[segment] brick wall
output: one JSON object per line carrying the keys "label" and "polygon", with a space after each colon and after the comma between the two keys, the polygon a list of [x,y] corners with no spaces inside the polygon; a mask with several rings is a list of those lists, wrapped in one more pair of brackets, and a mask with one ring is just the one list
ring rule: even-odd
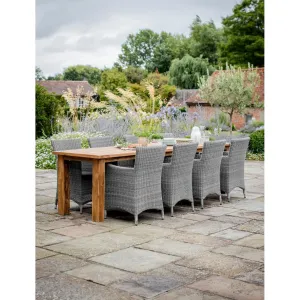
{"label": "brick wall", "polygon": [[[246,122],[246,116],[245,115],[241,115],[237,113],[233,113],[233,123],[237,129],[240,129],[245,126]],[[216,115],[216,108],[209,106],[202,106],[202,112],[204,116],[204,119],[208,121],[209,120]],[[253,117],[258,121],[264,121],[264,110],[255,108],[255,109],[252,108],[247,110],[247,114],[249,114]],[[188,108],[188,112],[194,112],[197,110],[196,106],[191,106]]]}

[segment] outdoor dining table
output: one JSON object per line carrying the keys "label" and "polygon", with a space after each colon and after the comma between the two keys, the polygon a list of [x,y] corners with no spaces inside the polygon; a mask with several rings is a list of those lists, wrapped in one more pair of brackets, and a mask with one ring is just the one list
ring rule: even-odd
{"label": "outdoor dining table", "polygon": [[[105,163],[118,161],[135,159],[136,151],[135,149],[124,150],[114,147],[102,147],[100,148],[93,148],[58,151],[54,151],[53,154],[57,155],[58,159],[58,213],[61,215],[66,215],[70,213],[70,201],[69,170],[68,161],[91,161],[93,166],[92,169],[92,222],[104,222],[105,196]],[[166,156],[171,156],[173,151],[173,147],[169,145],[166,149]],[[204,147],[200,143],[196,151],[201,152]],[[225,150],[229,150],[230,144],[226,143]]]}

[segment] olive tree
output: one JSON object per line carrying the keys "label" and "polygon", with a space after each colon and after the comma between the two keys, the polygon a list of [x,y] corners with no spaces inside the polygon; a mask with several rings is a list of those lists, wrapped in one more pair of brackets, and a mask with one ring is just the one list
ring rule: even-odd
{"label": "olive tree", "polygon": [[230,135],[232,135],[232,118],[234,112],[242,114],[250,107],[260,107],[263,105],[259,101],[259,96],[256,92],[256,88],[258,87],[260,81],[260,77],[256,69],[248,65],[248,69],[243,70],[240,68],[235,68],[226,64],[226,70],[220,69],[219,71],[213,74],[210,77],[206,76],[199,77],[199,87],[200,97],[211,104],[213,106],[219,107],[221,111],[228,113],[230,120]]}

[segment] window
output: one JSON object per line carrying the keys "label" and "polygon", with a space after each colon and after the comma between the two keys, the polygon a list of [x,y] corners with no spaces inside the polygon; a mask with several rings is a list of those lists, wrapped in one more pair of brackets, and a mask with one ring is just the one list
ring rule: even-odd
{"label": "window", "polygon": [[250,124],[252,121],[252,116],[253,118],[252,114],[246,114],[245,117],[245,121],[246,125]]}

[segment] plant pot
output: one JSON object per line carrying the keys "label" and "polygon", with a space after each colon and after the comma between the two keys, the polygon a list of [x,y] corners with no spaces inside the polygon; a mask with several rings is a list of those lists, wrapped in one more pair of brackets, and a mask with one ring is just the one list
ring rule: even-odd
{"label": "plant pot", "polygon": [[148,144],[148,139],[145,137],[139,137],[138,140],[138,144],[140,144],[142,146],[147,146]]}
{"label": "plant pot", "polygon": [[162,145],[162,139],[153,139],[152,142],[156,144]]}

